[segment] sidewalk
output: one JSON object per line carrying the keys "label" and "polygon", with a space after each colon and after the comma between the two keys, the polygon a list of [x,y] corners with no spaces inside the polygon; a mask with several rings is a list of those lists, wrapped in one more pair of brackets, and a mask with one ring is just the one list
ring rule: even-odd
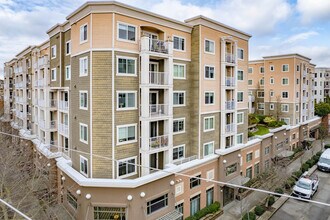
{"label": "sidewalk", "polygon": [[[258,204],[262,199],[266,198],[267,195],[264,193],[255,191],[250,194],[242,200],[241,201],[235,200],[223,208],[224,212],[218,219],[219,220],[237,220],[241,218],[241,209],[242,211],[242,215],[252,208],[254,206]],[[290,174],[300,168],[302,163],[303,163],[312,157],[312,155],[321,150],[321,140],[317,140],[312,143],[313,147],[309,150],[305,151],[303,155],[302,156],[298,158],[286,167],[286,172]],[[324,141],[325,144],[330,143],[330,137],[327,137]]]}

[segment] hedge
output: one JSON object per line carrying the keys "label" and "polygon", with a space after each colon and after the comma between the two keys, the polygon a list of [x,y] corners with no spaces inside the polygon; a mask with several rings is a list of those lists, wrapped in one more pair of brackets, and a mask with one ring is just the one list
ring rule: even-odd
{"label": "hedge", "polygon": [[256,214],[254,212],[250,212],[248,213],[247,213],[244,215],[242,219],[245,220],[255,220],[256,218]]}
{"label": "hedge", "polygon": [[326,149],[330,148],[330,144],[325,144],[324,148]]}
{"label": "hedge", "polygon": [[212,204],[202,209],[196,213],[195,214],[195,215],[187,217],[185,220],[197,220],[207,215],[208,214],[214,213],[218,211],[219,211],[220,207],[220,203],[216,201]]}
{"label": "hedge", "polygon": [[282,188],[276,188],[275,191],[275,193],[283,194],[284,192]]}
{"label": "hedge", "polygon": [[275,197],[273,196],[269,196],[268,201],[268,205],[269,207],[273,205],[275,202]]}
{"label": "hedge", "polygon": [[309,170],[310,166],[309,164],[305,163],[301,166],[301,170],[303,173]]}
{"label": "hedge", "polygon": [[262,206],[258,205],[257,205],[254,210],[255,214],[259,216],[261,216],[265,211],[265,210]]}

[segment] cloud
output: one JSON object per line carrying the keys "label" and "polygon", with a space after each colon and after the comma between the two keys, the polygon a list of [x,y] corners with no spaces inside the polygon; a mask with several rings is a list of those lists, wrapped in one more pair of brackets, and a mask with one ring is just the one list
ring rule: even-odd
{"label": "cloud", "polygon": [[314,31],[310,31],[308,32],[307,32],[296,34],[290,37],[286,40],[283,42],[286,44],[292,44],[302,40],[305,40],[311,37],[312,36],[318,35],[319,33]]}
{"label": "cloud", "polygon": [[330,1],[328,0],[297,0],[296,10],[300,13],[300,18],[303,24],[309,24],[315,21],[328,21],[330,18]]}

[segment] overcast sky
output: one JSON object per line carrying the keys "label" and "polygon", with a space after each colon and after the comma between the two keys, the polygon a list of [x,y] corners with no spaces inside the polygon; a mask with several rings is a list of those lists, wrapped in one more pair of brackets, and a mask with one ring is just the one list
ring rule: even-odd
{"label": "overcast sky", "polygon": [[[156,0],[118,0],[125,3],[183,21],[188,18],[201,14],[251,34],[253,36],[250,41],[250,59],[260,59],[262,56],[289,53],[300,53],[311,58],[313,63],[317,64],[317,66],[330,66],[330,0]],[[40,44],[47,39],[46,31],[55,24],[64,22],[67,15],[86,1],[80,0],[0,0],[0,65],[12,58],[23,49],[30,45]],[[2,76],[3,68],[1,67],[0,72]]]}

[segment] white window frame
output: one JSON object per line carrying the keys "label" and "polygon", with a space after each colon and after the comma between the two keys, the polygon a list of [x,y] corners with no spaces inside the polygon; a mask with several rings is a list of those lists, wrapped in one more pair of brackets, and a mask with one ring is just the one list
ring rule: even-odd
{"label": "white window frame", "polygon": [[[88,110],[88,92],[87,90],[80,90],[79,93],[79,109],[84,110]],[[81,106],[81,95],[86,93],[87,95],[87,101],[86,105],[87,107]]]}
{"label": "white window frame", "polygon": [[[248,86],[252,86],[253,84],[253,80],[252,79],[248,79]],[[249,83],[250,81],[251,83],[252,84]]]}
{"label": "white window frame", "polygon": [[[205,38],[204,39],[204,53],[211,54],[213,54],[214,56],[216,48],[215,41]],[[206,51],[206,41],[212,42],[214,46],[213,50],[214,48],[214,51],[212,52]]]}
{"label": "white window frame", "polygon": [[[289,105],[287,104],[281,104],[281,112],[289,112]],[[285,111],[283,110],[284,106],[287,106],[287,111]]]}
{"label": "white window frame", "polygon": [[[79,75],[80,77],[87,76],[88,76],[88,57],[86,56],[84,57],[79,58]],[[82,66],[82,61],[84,65],[84,61],[85,59],[86,61],[86,70],[87,70],[85,74],[85,70],[84,72],[85,68],[82,72],[82,68],[83,70],[84,66],[83,64]]]}
{"label": "white window frame", "polygon": [[[261,78],[259,81],[260,86],[264,86],[265,85],[265,81],[264,78]],[[261,83],[262,82],[264,83]]]}
{"label": "white window frame", "polygon": [[[289,72],[289,68],[289,64],[282,64],[282,67],[281,72]],[[284,71],[283,68],[285,66],[287,66],[288,68],[287,67],[288,70]]]}
{"label": "white window frame", "polygon": [[290,118],[284,117],[280,117],[280,120],[285,122],[285,120],[289,120],[288,121],[287,125],[290,125]]}
{"label": "white window frame", "polygon": [[[208,106],[213,105],[215,105],[215,92],[213,91],[204,91],[204,104]],[[206,93],[212,94],[213,92],[213,103],[206,103]]]}
{"label": "white window frame", "polygon": [[[210,156],[214,155],[215,146],[214,145],[215,142],[213,141],[205,143],[203,145],[203,156],[204,158]],[[213,145],[213,153],[208,155],[205,155],[205,146],[208,145],[211,144]]]}
{"label": "white window frame", "polygon": [[[137,108],[137,91],[132,90],[128,90],[122,91],[123,90],[118,90],[116,93],[117,102],[116,109],[118,111],[132,110],[136,110]],[[126,94],[130,93],[134,93],[135,104],[134,107],[131,107],[119,108],[119,95],[120,93],[124,93]]]}
{"label": "white window frame", "polygon": [[[57,50],[56,45],[53,45],[51,48],[51,52],[50,50],[51,55],[51,59],[55,59],[56,57]],[[54,51],[54,57],[53,54],[53,49]]]}
{"label": "white window frame", "polygon": [[[287,91],[282,91],[281,96],[283,99],[289,99],[289,92]],[[283,93],[286,92],[287,92],[288,96],[285,98],[283,97]]]}
{"label": "white window frame", "polygon": [[[257,91],[257,97],[260,98],[264,98],[264,90],[260,91]],[[259,93],[263,93],[263,96],[260,96]]]}
{"label": "white window frame", "polygon": [[[238,135],[237,133],[236,140],[237,144],[243,144],[244,140],[244,133],[239,133]],[[242,138],[242,143],[238,143],[238,141],[237,141],[239,136],[243,137]]]}
{"label": "white window frame", "polygon": [[238,115],[242,115],[242,122],[238,122],[237,120],[237,125],[245,124],[244,123],[244,112],[237,112],[237,117],[236,117],[238,120]]}
{"label": "white window frame", "polygon": [[[176,35],[173,35],[172,39],[173,41],[173,50],[176,51],[182,52],[186,52],[186,44],[187,46],[186,42],[187,42],[185,37],[180,36]],[[174,46],[174,37],[176,37],[180,39],[178,40],[183,39],[184,41],[184,50],[180,49],[175,49]]]}
{"label": "white window frame", "polygon": [[[175,121],[183,121],[183,126],[184,124],[183,128],[183,131],[179,131],[175,132],[173,130],[173,135],[185,133],[186,124],[185,123],[185,117],[181,118],[177,118],[173,119],[173,123],[174,124]],[[173,125],[173,129],[174,129],[174,125]]]}
{"label": "white window frame", "polygon": [[274,97],[274,91],[270,91],[270,97]]}
{"label": "white window frame", "polygon": [[[240,60],[244,60],[244,49],[242,48],[237,48],[237,59]],[[242,52],[243,58],[239,58],[238,53],[239,55],[238,50],[242,50]]]}
{"label": "white window frame", "polygon": [[[258,110],[266,110],[265,109],[265,103],[258,103],[258,104],[257,108],[258,106]],[[262,105],[263,105],[263,109],[261,109],[259,106]]]}
{"label": "white window frame", "polygon": [[[173,63],[173,79],[186,79],[186,64],[178,63]],[[183,66],[184,70],[184,75],[185,76],[181,77],[174,76],[174,67],[175,65],[179,66]]]}
{"label": "white window frame", "polygon": [[[237,72],[237,81],[244,81],[244,75],[244,71],[240,69],[238,69]],[[242,77],[243,79],[239,79],[238,77],[238,73],[241,72],[242,72]]]}
{"label": "white window frame", "polygon": [[[244,91],[237,91],[237,98],[236,96],[237,100],[237,103],[243,103],[244,101]],[[239,101],[238,98],[238,93],[242,93],[242,101]]]}
{"label": "white window frame", "polygon": [[[253,74],[253,68],[254,67],[248,67],[248,74]],[[249,70],[250,68],[252,71],[250,73]]]}
{"label": "white window frame", "polygon": [[[296,112],[299,112],[299,104],[296,104],[295,107]],[[297,107],[298,107],[298,108],[297,109]]]}
{"label": "white window frame", "polygon": [[[137,142],[137,124],[135,123],[133,124],[118,125],[116,128],[116,138],[117,146],[122,145],[133,143]],[[119,129],[122,128],[128,127],[132,127],[133,125],[135,128],[135,139],[133,140],[121,142],[119,142]]]}
{"label": "white window frame", "polygon": [[[265,73],[265,69],[264,66],[260,66],[259,71],[260,74],[264,74]],[[261,71],[262,67],[264,71],[262,73]]]}
{"label": "white window frame", "polygon": [[[56,68],[52,68],[51,71],[51,81],[56,81],[57,79],[57,69]],[[54,79],[53,76],[53,70],[54,72]]]}
{"label": "white window frame", "polygon": [[[215,66],[213,65],[204,65],[204,79],[207,80],[215,80],[215,74],[216,74],[215,70]],[[206,75],[206,67],[211,68],[213,68],[214,69],[213,78],[207,78]]]}
{"label": "white window frame", "polygon": [[[204,132],[214,131],[215,129],[215,117],[213,116],[207,116],[209,117],[204,117]],[[206,125],[207,123],[205,122],[209,119],[213,119],[213,123],[212,128],[208,128],[207,130]]]}
{"label": "white window frame", "polygon": [[[88,132],[88,125],[83,123],[79,123],[79,138],[80,142],[87,144],[88,144],[88,138],[89,140],[88,135],[89,135]],[[87,140],[82,139],[81,134],[81,127],[86,127],[87,129],[86,128],[87,133],[86,138],[87,136]]]}
{"label": "white window frame", "polygon": [[[117,40],[120,41],[131,43],[135,43],[135,44],[137,43],[138,33],[138,27],[135,25],[119,21],[117,23]],[[120,23],[121,25],[125,25],[135,27],[135,41],[130,40],[126,39],[121,39],[119,36],[119,27]]]}
{"label": "white window frame", "polygon": [[[71,53],[71,40],[70,40],[66,42],[65,45],[65,51],[66,55],[70,55]],[[67,52],[68,46],[67,48],[68,45],[69,43],[69,53],[67,53]]]}
{"label": "white window frame", "polygon": [[[81,25],[79,29],[79,33],[80,35],[79,34],[80,44],[86,43],[88,40],[88,23],[84,23],[86,24]],[[87,28],[86,39],[82,39],[82,35],[83,36],[81,31],[83,30],[84,32],[84,27],[87,26]]]}
{"label": "white window frame", "polygon": [[[65,70],[65,80],[70,80],[71,78],[71,65],[66,65]],[[67,72],[67,71],[69,70],[69,76]]]}
{"label": "white window frame", "polygon": [[272,76],[270,79],[270,84],[274,84],[275,80]]}
{"label": "white window frame", "polygon": [[270,65],[270,71],[273,72],[274,72],[275,68],[274,65]]}
{"label": "white window frame", "polygon": [[[173,92],[173,107],[182,107],[186,106],[186,91],[178,90],[174,91]],[[174,104],[174,93],[183,93],[184,95],[184,103],[182,104]]]}
{"label": "white window frame", "polygon": [[[123,56],[116,56],[117,59],[116,60],[117,64],[116,62],[117,67],[116,70],[116,75],[119,76],[131,76],[136,77],[137,75],[137,58],[133,57]],[[119,59],[134,60],[135,63],[134,68],[134,74],[126,73],[120,73],[119,70]]]}
{"label": "white window frame", "polygon": [[[79,168],[80,173],[86,177],[88,177],[88,166],[89,168],[88,163],[88,159],[85,157],[81,155],[79,155],[79,160],[80,158],[79,163],[80,161],[79,165],[80,169]],[[83,172],[81,165],[83,159],[84,162],[85,160],[87,164],[87,168],[86,172],[87,173]]]}
{"label": "white window frame", "polygon": [[274,103],[270,103],[270,108],[269,106],[270,110],[274,110],[275,108],[275,107]]}
{"label": "white window frame", "polygon": [[[118,160],[117,163],[117,179],[121,179],[136,175],[137,173],[137,156],[133,156],[133,157],[126,158]],[[135,170],[133,173],[126,174],[121,176],[119,174],[119,163],[121,162],[123,162],[133,159],[135,160],[135,166],[134,164]],[[128,165],[127,162],[126,165]]]}
{"label": "white window frame", "polygon": [[[172,159],[173,161],[177,161],[181,159],[185,158],[185,144],[181,144],[183,145],[178,145],[173,147],[172,155]],[[183,148],[183,157],[182,157],[175,159],[173,157],[174,148],[175,150],[177,148]]]}
{"label": "white window frame", "polygon": [[[283,77],[281,80],[281,84],[284,86],[288,86],[289,84],[289,78],[287,77]],[[284,80],[286,79],[287,80],[287,84],[284,84],[283,81]]]}

